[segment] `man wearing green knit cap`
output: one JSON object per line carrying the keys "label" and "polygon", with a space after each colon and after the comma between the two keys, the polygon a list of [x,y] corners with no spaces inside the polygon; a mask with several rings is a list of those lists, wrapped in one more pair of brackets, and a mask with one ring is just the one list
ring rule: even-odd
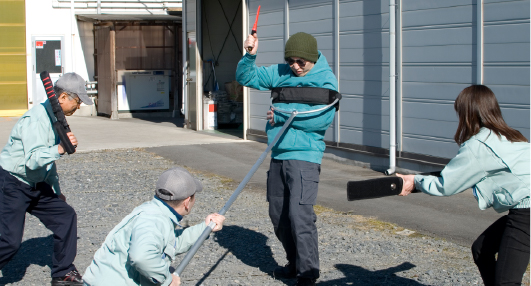
{"label": "man wearing green knit cap", "polygon": [[[319,261],[317,229],[315,224],[316,218],[313,208],[316,202],[321,162],[325,147],[324,136],[334,117],[335,111],[332,107],[318,113],[299,114],[295,117],[283,136],[272,148],[270,167],[267,182],[267,199],[269,203],[269,214],[277,237],[281,242],[286,252],[287,264],[276,269],[273,273],[275,277],[290,278],[297,278],[296,286],[314,285],[319,275]],[[240,84],[260,90],[272,90],[280,87],[302,92],[309,89],[296,89],[300,87],[338,91],[338,82],[325,57],[317,48],[317,40],[307,33],[299,32],[291,36],[285,44],[284,57],[285,63],[259,68],[255,63],[258,46],[258,34],[249,35],[243,46],[252,48],[242,58],[238,64],[236,78]],[[289,116],[269,109],[267,116],[266,132],[270,144]],[[277,109],[304,111],[314,110],[326,105],[286,102],[273,104]]]}

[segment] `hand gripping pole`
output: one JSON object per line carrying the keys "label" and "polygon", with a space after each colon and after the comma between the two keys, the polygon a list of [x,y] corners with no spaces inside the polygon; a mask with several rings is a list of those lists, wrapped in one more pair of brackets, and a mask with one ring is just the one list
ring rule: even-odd
{"label": "hand gripping pole", "polygon": [[[281,130],[277,134],[272,142],[268,146],[248,173],[231,196],[224,206],[218,213],[224,215],[241,192],[261,164],[265,159],[268,153],[289,125],[293,119],[297,115],[297,111],[293,111],[288,119],[284,124]],[[187,253],[181,262],[176,269],[174,273],[179,276],[192,258],[209,235],[215,226],[215,222],[210,222],[207,228],[203,232],[196,242]]]}
{"label": "hand gripping pole", "polygon": [[[314,110],[299,112],[295,110],[290,111],[275,109],[275,111],[285,113],[291,114],[273,140],[259,158],[231,196],[223,207],[218,213],[224,215],[236,199],[262,163],[265,159],[268,153],[276,143],[288,127],[296,115],[299,114],[312,113],[321,111],[331,107],[339,101],[337,98],[333,103],[324,107]],[[187,253],[175,270],[174,275],[180,276],[200,247],[215,227],[215,223],[211,221],[197,240]],[[272,102],[270,107],[273,107]]]}

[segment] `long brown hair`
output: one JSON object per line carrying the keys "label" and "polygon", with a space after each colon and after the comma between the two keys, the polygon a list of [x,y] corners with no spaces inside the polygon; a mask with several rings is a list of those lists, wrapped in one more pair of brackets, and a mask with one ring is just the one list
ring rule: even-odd
{"label": "long brown hair", "polygon": [[460,145],[479,132],[481,127],[485,127],[491,130],[499,137],[503,135],[511,142],[528,142],[528,140],[518,131],[508,126],[504,120],[497,100],[491,89],[483,85],[471,85],[463,90],[458,96],[454,103],[454,108],[459,117],[459,124],[453,139]]}

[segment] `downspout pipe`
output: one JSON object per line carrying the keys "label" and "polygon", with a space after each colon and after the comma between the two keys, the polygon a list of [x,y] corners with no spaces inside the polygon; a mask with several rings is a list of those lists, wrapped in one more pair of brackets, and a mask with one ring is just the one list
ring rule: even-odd
{"label": "downspout pipe", "polygon": [[483,32],[483,4],[484,0],[477,0],[477,18],[476,28],[477,30],[477,42],[476,46],[477,50],[477,67],[476,65],[477,73],[477,77],[476,82],[479,86],[483,84],[483,56],[484,52],[483,47],[484,37]]}
{"label": "downspout pipe", "polygon": [[187,69],[188,65],[187,58],[187,47],[188,43],[187,34],[187,24],[186,1],[182,1],[182,103],[181,112],[185,117],[185,122],[187,122],[188,117],[186,108],[187,100],[187,76],[188,78]]}
{"label": "downspout pipe", "polygon": [[71,62],[72,72],[76,72],[75,65],[75,25],[74,23],[75,19],[74,0],[71,0],[70,12],[71,26]]}
{"label": "downspout pipe", "polygon": [[390,24],[389,29],[390,43],[389,76],[390,89],[389,98],[389,111],[390,125],[389,136],[390,140],[389,149],[389,169],[385,171],[385,175],[390,175],[396,173],[396,58],[396,22],[395,18],[397,5],[396,4],[396,0],[390,0],[389,9],[390,18],[389,19]]}

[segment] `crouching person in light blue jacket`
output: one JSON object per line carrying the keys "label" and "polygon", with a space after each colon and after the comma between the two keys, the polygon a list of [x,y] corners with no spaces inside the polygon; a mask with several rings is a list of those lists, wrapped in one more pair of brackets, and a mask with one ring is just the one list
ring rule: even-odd
{"label": "crouching person in light blue jacket", "polygon": [[177,167],[166,171],[158,178],[154,199],[137,207],[127,216],[109,233],[100,249],[96,253],[91,264],[87,269],[83,277],[85,285],[97,286],[102,285],[164,285],[177,286],[181,284],[178,276],[171,274],[169,268],[176,254],[188,251],[211,221],[216,223],[213,232],[221,230],[225,217],[218,214],[211,214],[206,217],[205,222],[185,229],[180,228],[179,220],[190,213],[195,201],[195,193],[202,190],[202,184],[187,171],[182,168]]}

